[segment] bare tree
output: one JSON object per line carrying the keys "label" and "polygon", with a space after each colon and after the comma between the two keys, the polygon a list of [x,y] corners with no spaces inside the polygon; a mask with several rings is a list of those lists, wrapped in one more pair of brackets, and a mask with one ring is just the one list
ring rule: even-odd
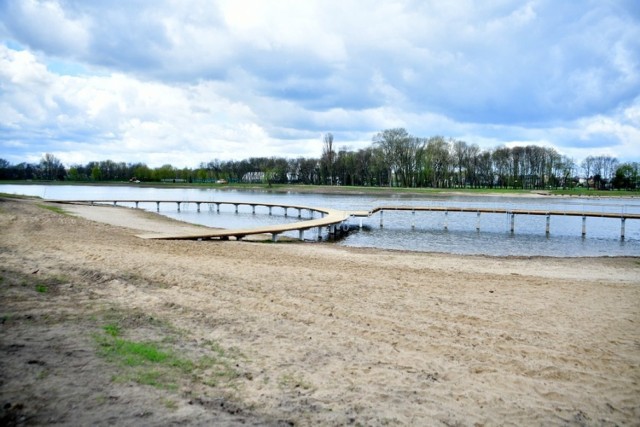
{"label": "bare tree", "polygon": [[593,156],[587,156],[581,163],[581,167],[583,171],[587,185],[587,189],[589,189],[590,185],[589,183],[593,169],[594,164],[594,160]]}
{"label": "bare tree", "polygon": [[324,135],[324,139],[323,150],[321,160],[323,164],[328,172],[329,182],[330,185],[333,185],[334,171],[335,158],[336,154],[333,148],[333,144],[334,138],[331,132]]}

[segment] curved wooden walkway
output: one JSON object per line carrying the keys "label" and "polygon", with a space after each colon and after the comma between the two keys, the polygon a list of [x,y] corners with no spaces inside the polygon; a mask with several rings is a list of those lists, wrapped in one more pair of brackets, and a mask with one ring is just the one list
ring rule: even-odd
{"label": "curved wooden walkway", "polygon": [[142,203],[156,203],[158,211],[161,203],[176,204],[179,212],[181,204],[196,204],[199,213],[202,204],[215,205],[218,212],[221,205],[234,205],[236,214],[239,206],[251,206],[254,214],[256,206],[268,207],[270,216],[273,208],[280,208],[284,210],[284,217],[288,216],[288,209],[298,210],[298,218],[302,218],[302,211],[308,211],[313,218],[313,213],[319,213],[321,217],[290,223],[238,229],[221,229],[203,228],[203,233],[191,234],[184,234],[148,233],[137,236],[146,239],[187,240],[221,239],[225,240],[232,237],[238,240],[250,235],[270,234],[273,241],[277,241],[279,234],[290,231],[298,231],[300,240],[304,240],[304,232],[315,228],[319,229],[317,235],[320,235],[320,228],[329,227],[330,234],[334,234],[341,230],[343,224],[354,215],[348,212],[334,209],[309,207],[305,206],[267,203],[221,201],[188,201],[166,200],[142,200],[115,199],[103,200],[49,200],[49,202],[64,204],[111,204],[115,206],[121,203],[135,204],[136,209]]}

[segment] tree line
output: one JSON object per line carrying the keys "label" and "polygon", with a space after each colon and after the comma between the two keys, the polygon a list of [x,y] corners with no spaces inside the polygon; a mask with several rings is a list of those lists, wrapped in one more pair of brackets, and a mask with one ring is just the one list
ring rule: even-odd
{"label": "tree line", "polygon": [[478,145],[455,139],[436,136],[425,138],[412,136],[403,128],[382,130],[374,136],[371,145],[362,149],[354,150],[344,147],[337,149],[331,132],[324,135],[322,152],[319,158],[252,157],[247,159],[222,161],[217,159],[202,163],[196,168],[176,168],[168,164],[153,169],[142,163],[129,163],[106,160],[74,165],[67,168],[53,154],[47,154],[36,164],[22,163],[14,165],[0,158],[0,179],[20,180],[121,181],[139,180],[144,182],[165,181],[192,182],[253,182],[299,184],[386,187],[476,188],[535,189],[584,187],[598,189],[640,189],[640,166],[637,162],[621,163],[614,157],[603,155],[586,157],[578,166],[571,158],[560,154],[553,148],[534,145],[511,147],[502,146],[491,149],[481,149]]}

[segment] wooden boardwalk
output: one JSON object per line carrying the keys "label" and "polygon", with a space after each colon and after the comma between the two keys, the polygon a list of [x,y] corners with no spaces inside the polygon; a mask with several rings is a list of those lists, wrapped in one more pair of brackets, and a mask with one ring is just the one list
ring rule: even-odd
{"label": "wooden boardwalk", "polygon": [[[449,212],[475,213],[478,218],[476,229],[480,230],[480,214],[506,214],[511,216],[511,233],[515,230],[514,221],[515,215],[529,215],[546,216],[546,234],[550,233],[550,216],[573,216],[582,218],[582,235],[586,235],[586,218],[591,217],[621,219],[621,228],[620,237],[624,240],[625,230],[625,220],[630,219],[640,219],[640,213],[626,213],[574,211],[540,210],[480,207],[432,206],[416,206],[396,205],[375,207],[369,211],[347,211],[332,209],[274,203],[269,203],[195,200],[191,201],[177,200],[158,200],[104,199],[102,200],[48,200],[57,203],[110,204],[116,206],[123,203],[134,204],[137,209],[140,203],[155,203],[159,212],[161,204],[175,204],[179,212],[182,205],[195,204],[199,213],[202,205],[214,205],[218,213],[221,205],[233,205],[237,214],[239,206],[250,206],[254,215],[258,206],[267,207],[271,216],[273,208],[282,209],[286,218],[290,209],[297,210],[297,216],[302,219],[302,211],[308,211],[311,218],[292,223],[237,229],[203,229],[203,233],[173,235],[154,233],[139,235],[140,238],[152,239],[194,240],[213,239],[228,239],[232,237],[238,240],[250,235],[270,234],[273,241],[277,241],[279,234],[291,231],[298,231],[300,240],[304,240],[304,232],[313,229],[317,229],[316,237],[320,237],[322,228],[328,227],[330,234],[335,234],[341,231],[346,231],[349,227],[348,221],[352,218],[361,218],[360,226],[362,226],[362,218],[370,217],[376,213],[380,213],[380,227],[383,227],[383,215],[385,211],[426,212],[443,212],[447,216]],[[321,218],[313,218],[315,213],[320,214]],[[444,227],[447,228],[447,220]]]}
{"label": "wooden boardwalk", "polygon": [[[620,238],[624,240],[625,234],[625,223],[627,219],[640,219],[640,213],[626,213],[576,211],[538,210],[498,208],[474,207],[454,207],[432,206],[380,206],[371,210],[370,215],[380,212],[380,227],[383,227],[383,215],[384,211],[394,211],[417,212],[444,212],[445,217],[451,212],[456,212],[475,213],[478,218],[476,229],[480,230],[479,218],[482,213],[489,214],[505,214],[510,215],[510,230],[513,234],[515,230],[515,215],[525,215],[546,216],[546,235],[550,234],[550,220],[551,216],[570,216],[582,218],[582,236],[586,236],[586,220],[588,217],[617,219],[621,220]],[[445,230],[447,227],[447,221],[445,220]]]}
{"label": "wooden boardwalk", "polygon": [[[174,234],[150,233],[138,235],[138,237],[149,239],[182,240],[227,239],[232,237],[238,240],[250,235],[270,234],[273,241],[277,241],[279,234],[290,231],[298,231],[299,240],[304,240],[304,232],[316,228],[317,232],[316,236],[320,236],[322,227],[329,227],[329,234],[336,234],[345,230],[346,222],[353,216],[349,213],[344,211],[326,208],[318,208],[295,205],[288,205],[269,203],[240,202],[228,201],[201,201],[151,200],[110,199],[106,200],[101,200],[48,200],[51,202],[65,204],[109,204],[115,206],[125,203],[134,204],[137,209],[140,203],[156,203],[158,212],[162,203],[176,204],[179,212],[182,204],[196,204],[199,213],[202,205],[215,205],[218,213],[221,205],[234,205],[236,214],[239,206],[251,206],[254,214],[257,206],[267,207],[271,216],[273,207],[283,209],[286,218],[289,209],[297,210],[298,218],[302,218],[302,211],[308,211],[311,218],[293,223],[271,225],[259,227],[236,229],[223,229],[203,228],[203,233],[191,234]],[[320,218],[312,218],[315,213],[320,214]]]}
{"label": "wooden boardwalk", "polygon": [[370,212],[371,215],[383,211],[425,211],[448,212],[486,213],[509,214],[517,215],[562,216],[597,217],[622,219],[620,218],[631,219],[640,219],[640,213],[620,213],[604,212],[582,211],[568,211],[546,210],[515,209],[499,208],[471,207],[453,207],[431,206],[382,206],[374,208]]}

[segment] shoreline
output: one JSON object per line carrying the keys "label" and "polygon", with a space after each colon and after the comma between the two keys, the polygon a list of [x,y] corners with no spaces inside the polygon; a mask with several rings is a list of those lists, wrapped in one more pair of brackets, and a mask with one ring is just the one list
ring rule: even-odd
{"label": "shoreline", "polygon": [[[598,194],[553,194],[551,190],[479,189],[469,189],[465,190],[455,189],[426,188],[418,189],[399,187],[364,187],[330,186],[286,185],[277,184],[272,187],[268,187],[264,185],[245,184],[241,185],[225,184],[202,184],[143,182],[139,183],[121,182],[85,182],[49,181],[12,182],[5,185],[44,185],[77,186],[102,186],[164,188],[209,189],[221,191],[250,191],[270,193],[286,193],[291,192],[303,194],[371,195],[406,197],[426,196],[441,197],[453,196],[490,197],[559,198],[582,198],[611,199],[640,198],[640,192],[636,191],[628,194],[621,190],[610,191],[594,190]],[[0,185],[4,184],[0,180]]]}

